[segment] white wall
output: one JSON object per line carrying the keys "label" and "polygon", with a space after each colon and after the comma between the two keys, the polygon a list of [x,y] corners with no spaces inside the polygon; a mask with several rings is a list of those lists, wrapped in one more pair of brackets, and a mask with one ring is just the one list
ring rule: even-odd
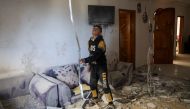
{"label": "white wall", "polygon": [[176,55],[176,51],[175,50],[176,50],[175,45],[176,47],[176,42],[175,40],[177,36],[176,33],[177,35],[177,16],[184,16],[184,21],[185,19],[184,24],[184,32],[183,36],[185,41],[186,39],[186,38],[188,34],[188,33],[190,30],[188,29],[190,26],[189,22],[188,24],[189,20],[187,19],[189,19],[189,15],[190,15],[188,11],[188,6],[190,5],[181,2],[177,2],[171,1],[173,2],[167,1],[158,0],[153,3],[155,4],[152,4],[152,9],[153,11],[157,9],[158,8],[169,8],[167,7],[171,8],[175,8],[175,27],[174,40],[174,55]]}
{"label": "white wall", "polygon": [[0,0],[0,59],[0,73],[9,72],[15,72],[19,73],[26,72],[36,72],[46,67],[51,66],[60,65],[77,62],[77,46],[76,41],[74,36],[74,32],[70,21],[68,8],[68,1],[66,0],[7,0]]}
{"label": "white wall", "polygon": [[[74,30],[70,21],[69,13],[68,0],[0,0],[0,67],[0,73],[10,72],[11,75],[14,74],[32,72],[37,72],[42,70],[47,67],[52,66],[61,65],[71,63],[76,63],[78,60],[77,44],[75,39]],[[91,4],[98,5],[114,5],[116,8],[115,24],[111,26],[104,27],[103,34],[107,44],[107,55],[109,59],[109,62],[114,62],[113,57],[116,57],[118,60],[119,52],[119,33],[118,27],[119,23],[118,14],[118,9],[125,9],[136,10],[136,0],[73,0],[73,6],[74,16],[76,27],[78,34],[82,50],[82,57],[88,56],[87,46],[87,42],[91,34],[91,27],[88,23],[87,10],[87,6]],[[136,67],[137,67],[146,63],[146,58],[148,43],[148,25],[143,23],[142,22],[142,14],[137,13],[136,16]],[[151,3],[151,5],[145,0],[142,1],[142,8],[144,11],[144,6],[147,6],[148,14],[152,15],[154,10],[158,8],[175,7],[176,9],[176,15],[182,15],[186,16],[187,13],[186,6],[174,3],[166,3],[162,0],[161,1],[157,0]],[[190,31],[185,30],[187,34]],[[186,25],[188,30],[189,25]],[[151,10],[151,14],[149,12]]]}

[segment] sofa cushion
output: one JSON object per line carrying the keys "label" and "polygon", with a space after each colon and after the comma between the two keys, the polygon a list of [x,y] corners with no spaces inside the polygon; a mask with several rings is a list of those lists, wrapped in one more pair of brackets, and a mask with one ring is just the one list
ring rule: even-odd
{"label": "sofa cushion", "polygon": [[[74,95],[77,95],[81,93],[80,88],[80,86],[77,87],[72,90],[74,93]],[[83,91],[89,91],[90,90],[90,86],[86,84],[82,84]]]}
{"label": "sofa cushion", "polygon": [[78,86],[79,80],[78,76],[77,65],[75,64],[71,64],[73,65],[69,65],[59,66],[53,67],[49,69],[46,71],[45,72],[46,75],[57,79],[63,82],[69,86],[70,88],[74,88],[74,87]]}
{"label": "sofa cushion", "polygon": [[91,75],[90,69],[90,65],[89,64],[85,64],[80,66],[81,74],[81,78],[80,76],[82,83],[89,85],[90,83],[90,73]]}
{"label": "sofa cushion", "polygon": [[113,72],[109,72],[109,76],[110,74],[109,79],[110,84],[114,87],[116,87],[121,83],[123,82],[120,80],[123,80],[123,76],[121,72],[119,71],[111,71]]}
{"label": "sofa cushion", "polygon": [[115,68],[115,71],[113,71],[109,72],[109,81],[113,87],[116,87],[114,88],[122,86],[125,82],[126,85],[130,85],[132,81],[133,63],[132,65],[132,63],[120,62],[117,64],[116,70]]}
{"label": "sofa cushion", "polygon": [[[66,84],[72,89],[78,86],[79,84],[79,74],[78,76],[79,69],[79,65],[77,64],[71,64],[69,65],[59,66],[53,67],[45,71],[44,74],[51,77],[55,78],[65,83]],[[81,75],[80,78],[82,82],[82,83],[89,84],[90,82],[90,73],[89,69],[90,69],[88,64],[80,66]]]}
{"label": "sofa cushion", "polygon": [[39,100],[39,102],[42,102],[45,106],[49,106],[56,107],[58,103],[59,102],[61,106],[63,106],[71,103],[71,99],[72,93],[68,85],[64,84],[64,83],[53,78],[45,75],[43,74],[36,74],[32,79],[29,86],[30,93],[34,98]]}

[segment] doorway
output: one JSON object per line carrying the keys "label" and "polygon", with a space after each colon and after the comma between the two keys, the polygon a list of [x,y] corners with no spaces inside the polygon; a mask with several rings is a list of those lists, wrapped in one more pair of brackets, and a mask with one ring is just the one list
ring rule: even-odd
{"label": "doorway", "polygon": [[166,8],[164,9],[160,8],[156,10],[154,14],[155,16],[155,22],[154,39],[154,63],[157,64],[173,64],[174,52],[174,39],[175,15],[175,8]]}
{"label": "doorway", "polygon": [[178,16],[177,19],[177,28],[176,41],[176,54],[182,54],[183,52],[183,38],[184,24],[184,16]]}
{"label": "doorway", "polygon": [[125,62],[129,62],[134,64],[134,68],[135,66],[135,28],[136,22],[135,24],[136,20],[136,11],[134,10],[129,10],[119,9],[119,60]]}

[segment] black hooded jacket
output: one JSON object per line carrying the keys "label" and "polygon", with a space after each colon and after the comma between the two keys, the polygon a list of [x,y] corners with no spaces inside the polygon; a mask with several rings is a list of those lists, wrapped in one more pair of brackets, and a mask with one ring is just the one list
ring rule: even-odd
{"label": "black hooded jacket", "polygon": [[94,64],[92,63],[101,64],[106,64],[107,62],[105,54],[106,50],[106,46],[103,38],[102,35],[97,36],[93,41],[93,37],[92,39],[91,37],[88,43],[88,48],[90,55],[89,57],[85,58],[85,63],[87,63]]}

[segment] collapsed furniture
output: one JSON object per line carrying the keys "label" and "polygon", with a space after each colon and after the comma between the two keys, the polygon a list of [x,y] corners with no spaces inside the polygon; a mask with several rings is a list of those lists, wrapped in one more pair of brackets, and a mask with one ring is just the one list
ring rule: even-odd
{"label": "collapsed furniture", "polygon": [[[72,64],[70,65],[52,67],[41,73],[36,74],[32,79],[29,86],[30,94],[37,99],[43,102],[45,106],[60,107],[58,106],[63,107],[66,105],[74,103],[81,98],[79,87],[79,81],[78,72],[80,68],[81,74],[81,78],[80,76],[83,86],[83,90],[86,91],[90,90],[89,86],[90,82],[90,68],[88,64],[85,65],[79,68],[78,64]],[[118,62],[116,66],[116,71],[108,72],[109,76],[109,83],[115,87],[116,86],[121,83],[126,82],[130,84],[132,80],[132,73],[133,67],[131,63]]]}

